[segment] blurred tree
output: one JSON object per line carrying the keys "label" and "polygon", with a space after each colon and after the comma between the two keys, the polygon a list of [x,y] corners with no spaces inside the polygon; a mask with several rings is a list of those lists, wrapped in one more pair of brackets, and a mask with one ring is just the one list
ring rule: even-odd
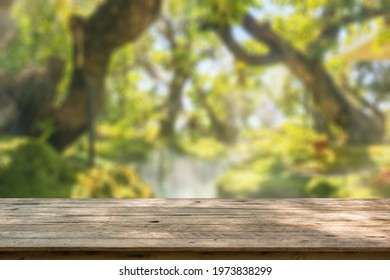
{"label": "blurred tree", "polygon": [[[188,82],[196,63],[193,54],[193,40],[192,35],[188,27],[188,21],[177,17],[172,17],[172,8],[168,6],[167,10],[171,9],[163,14],[159,23],[158,30],[159,35],[167,44],[168,50],[168,54],[163,63],[156,64],[157,61],[151,59],[149,54],[140,59],[139,62],[148,75],[157,82],[164,85],[167,89],[167,97],[162,106],[164,110],[160,123],[160,136],[167,139],[172,140],[175,135],[175,130],[178,119],[183,108],[183,96],[186,83]],[[153,56],[153,51],[151,50],[151,56]],[[186,7],[183,4],[183,9]]]}
{"label": "blurred tree", "polygon": [[[6,100],[0,103],[0,112],[9,112],[13,107],[13,114],[9,113],[6,121],[1,121],[0,133],[22,134],[32,136],[42,135],[42,129],[38,124],[39,120],[49,120],[52,125],[51,132],[48,140],[55,148],[62,150],[86,130],[88,122],[87,109],[87,91],[94,91],[96,99],[94,111],[97,113],[101,111],[104,101],[104,87],[107,70],[111,55],[118,48],[129,42],[134,41],[148,28],[158,15],[160,8],[161,0],[132,1],[122,0],[105,0],[89,17],[72,16],[69,22],[73,51],[71,76],[65,99],[57,106],[53,102],[59,80],[46,79],[45,75],[59,74],[61,65],[58,58],[49,61],[56,61],[55,72],[51,70],[52,63],[43,71],[34,70],[29,75],[18,74],[16,79],[4,85],[0,85],[0,100]],[[22,87],[30,81],[36,81],[36,87]],[[40,102],[41,96],[37,96],[37,92],[51,98],[46,98],[46,102]],[[23,129],[14,129],[20,126],[20,120],[27,120],[31,120],[23,123]],[[40,44],[45,44],[45,34],[42,35]],[[28,110],[24,110],[26,106],[22,105],[28,100]],[[7,7],[14,1],[1,1],[6,2]],[[33,31],[34,26],[30,26]]]}
{"label": "blurred tree", "polygon": [[[23,12],[19,12],[20,37],[0,58],[10,73],[0,73],[0,134],[22,134],[30,136],[44,136],[55,148],[62,150],[87,129],[87,94],[92,91],[96,93],[95,112],[101,111],[106,100],[104,92],[105,80],[108,74],[118,74],[118,79],[110,79],[110,86],[114,89],[118,112],[110,115],[120,119],[124,112],[132,111],[133,120],[141,124],[154,109],[160,110],[160,135],[169,138],[174,137],[180,116],[186,114],[188,129],[194,131],[198,128],[208,126],[218,139],[229,143],[236,137],[238,124],[245,123],[256,106],[253,90],[259,84],[253,76],[258,70],[249,69],[248,65],[265,67],[279,63],[285,65],[305,89],[307,102],[316,116],[318,127],[330,134],[329,127],[336,126],[346,134],[350,143],[364,144],[379,142],[384,135],[384,118],[364,102],[359,102],[333,77],[327,63],[329,55],[341,42],[341,34],[356,34],[350,30],[354,26],[369,28],[362,23],[389,15],[389,2],[382,0],[369,1],[355,0],[336,1],[330,0],[312,1],[280,0],[272,2],[267,0],[244,0],[240,1],[214,0],[166,1],[166,7],[157,27],[152,29],[147,40],[138,47],[130,48],[122,52],[113,63],[115,69],[109,70],[109,63],[114,52],[128,42],[134,42],[158,16],[162,0],[129,1],[121,0],[101,0],[96,10],[92,10],[94,1],[78,1],[93,11],[87,16],[73,15],[65,27],[61,25],[69,15],[69,1],[48,1],[38,0],[33,3],[25,0]],[[296,114],[297,107],[291,105],[289,101],[298,102],[306,98],[299,98],[300,87],[287,85],[288,91],[294,95],[278,102],[288,114]],[[213,29],[236,58],[236,63],[229,63],[229,57],[215,38],[204,31],[209,28]],[[147,77],[155,81],[156,88],[149,90],[150,96],[140,97],[147,90],[141,89],[141,81]],[[13,0],[0,0],[0,11],[7,15]],[[225,65],[221,67],[211,62],[216,53],[222,54]],[[66,68],[62,61],[72,45],[73,55]],[[68,73],[69,79],[67,88],[60,83],[64,73]],[[152,93],[161,88],[166,88],[164,99]],[[40,68],[22,69],[31,61]],[[0,22],[0,36],[3,25],[10,31],[12,24]],[[125,102],[127,95],[133,95],[133,103],[129,105]],[[46,67],[42,64],[43,58],[53,54],[57,57],[47,59]],[[57,92],[65,92],[59,103]],[[37,24],[37,18],[45,20],[43,25]],[[71,34],[67,37],[62,35],[66,29]],[[248,105],[243,105],[243,100],[251,100]],[[0,38],[0,44],[8,40]],[[243,40],[249,34],[251,39]],[[16,62],[9,57],[18,58]],[[140,74],[139,65],[144,72]]]}
{"label": "blurred tree", "polygon": [[272,5],[269,1],[264,1],[267,5],[284,12],[282,16],[260,9],[248,11],[242,18],[240,25],[251,37],[255,41],[267,48],[266,52],[257,54],[239,43],[234,33],[234,25],[238,23],[236,15],[231,19],[225,6],[218,6],[222,1],[216,0],[210,2],[211,7],[219,17],[215,21],[205,20],[203,28],[210,28],[217,32],[231,52],[235,55],[236,59],[253,66],[267,66],[282,63],[297,77],[311,95],[312,100],[317,111],[328,126],[334,125],[344,132],[347,137],[347,141],[352,144],[362,144],[377,143],[381,141],[384,135],[384,119],[374,112],[370,106],[352,101],[336,82],[327,69],[325,62],[327,56],[340,42],[340,35],[343,31],[348,33],[348,28],[353,24],[362,24],[370,20],[390,16],[390,1],[367,1],[353,0],[344,1],[280,0],[276,2],[279,6]]}
{"label": "blurred tree", "polygon": [[203,6],[196,1],[166,1],[160,19],[151,30],[146,38],[136,44],[135,48],[141,50],[139,55],[132,58],[134,70],[136,65],[141,66],[143,71],[154,85],[154,90],[158,92],[155,101],[155,110],[159,112],[159,116],[153,116],[159,119],[160,136],[173,144],[177,139],[178,134],[185,135],[191,134],[191,138],[202,135],[211,135],[223,142],[232,142],[237,136],[237,123],[248,116],[254,108],[256,96],[252,95],[253,99],[245,95],[250,87],[254,88],[254,84],[249,73],[255,71],[237,67],[233,64],[228,67],[225,58],[227,53],[222,44],[218,39],[202,31],[197,24],[198,15]]}

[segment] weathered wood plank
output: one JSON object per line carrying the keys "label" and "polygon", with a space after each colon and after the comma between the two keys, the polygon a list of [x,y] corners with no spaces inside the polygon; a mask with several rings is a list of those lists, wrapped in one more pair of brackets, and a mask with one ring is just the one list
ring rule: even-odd
{"label": "weathered wood plank", "polygon": [[315,208],[316,210],[325,209],[329,211],[348,211],[351,206],[356,211],[362,210],[367,211],[376,211],[378,207],[384,210],[390,210],[389,199],[323,199],[265,199],[261,200],[253,199],[231,199],[229,200],[221,199],[141,199],[127,200],[123,199],[119,200],[115,199],[74,199],[70,201],[62,199],[55,199],[33,200],[27,202],[25,199],[0,199],[0,205],[24,207],[30,208],[30,206],[52,208],[52,205],[62,208],[73,208],[75,204],[80,208],[99,208],[102,204],[104,209],[112,207],[116,208],[121,207],[126,207],[130,206],[140,208],[153,208],[157,207],[162,208],[188,207],[217,209],[224,208],[232,209],[233,208],[246,209],[255,207],[263,210],[270,209],[272,210],[279,209],[282,205],[284,210],[293,209],[301,209],[306,207]]}
{"label": "weathered wood plank", "polygon": [[42,258],[113,259],[117,258],[160,259],[190,258],[263,259],[319,259],[379,259],[390,258],[390,199],[369,199],[359,200],[337,199],[278,199],[250,200],[192,199],[136,199],[132,200],[100,199],[68,200],[64,199],[0,199],[0,258],[37,259]]}
{"label": "weathered wood plank", "polygon": [[38,260],[42,259],[65,260],[123,260],[127,259],[142,260],[158,260],[162,259],[171,260],[183,259],[216,260],[240,260],[244,259],[259,260],[335,260],[339,259],[356,260],[365,260],[369,259],[382,260],[390,260],[390,252],[376,252],[374,256],[372,252],[347,252],[349,251],[335,252],[312,251],[306,252],[280,251],[275,252],[263,251],[259,252],[253,251],[216,251],[187,251],[183,250],[177,251],[167,251],[163,252],[155,251],[139,251],[135,250],[129,251],[117,251],[113,250],[103,251],[71,251],[67,250],[63,251],[59,250],[51,251],[46,250],[42,251],[36,250],[32,251],[0,252],[0,259],[21,259]]}

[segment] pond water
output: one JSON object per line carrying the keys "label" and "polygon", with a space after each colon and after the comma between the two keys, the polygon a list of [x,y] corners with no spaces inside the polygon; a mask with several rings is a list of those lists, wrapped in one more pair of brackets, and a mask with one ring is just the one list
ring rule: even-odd
{"label": "pond water", "polygon": [[227,160],[222,159],[214,160],[208,160],[196,158],[186,155],[179,154],[168,150],[159,150],[152,152],[148,160],[143,163],[138,163],[134,166],[141,178],[153,187],[156,197],[167,198],[215,198],[217,194],[215,186],[215,181],[227,168],[229,164]]}

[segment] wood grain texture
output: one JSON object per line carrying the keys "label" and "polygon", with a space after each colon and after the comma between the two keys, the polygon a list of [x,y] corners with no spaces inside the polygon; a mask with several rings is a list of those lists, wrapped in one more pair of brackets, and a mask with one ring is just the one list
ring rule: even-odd
{"label": "wood grain texture", "polygon": [[56,199],[0,199],[0,259],[251,259],[390,259],[390,199],[353,200],[343,199],[267,199],[261,200],[177,199],[90,199],[78,200]]}

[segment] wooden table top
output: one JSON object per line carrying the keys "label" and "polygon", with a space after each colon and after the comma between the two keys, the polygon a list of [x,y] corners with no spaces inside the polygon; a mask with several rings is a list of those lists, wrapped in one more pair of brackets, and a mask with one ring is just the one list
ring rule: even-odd
{"label": "wooden table top", "polygon": [[211,255],[217,253],[223,258],[223,252],[232,254],[229,258],[242,258],[246,254],[252,258],[260,254],[267,254],[272,258],[277,252],[296,255],[314,253],[330,254],[329,259],[335,254],[360,253],[366,254],[374,253],[383,258],[390,257],[390,199],[360,199],[356,200],[342,199],[264,199],[260,200],[242,199],[229,200],[221,199],[28,199],[0,199],[0,259],[28,253],[30,257],[34,252],[47,253],[96,252],[121,252],[124,259],[128,253],[141,258],[149,253],[163,259],[167,252],[174,253],[180,258],[180,253]]}

